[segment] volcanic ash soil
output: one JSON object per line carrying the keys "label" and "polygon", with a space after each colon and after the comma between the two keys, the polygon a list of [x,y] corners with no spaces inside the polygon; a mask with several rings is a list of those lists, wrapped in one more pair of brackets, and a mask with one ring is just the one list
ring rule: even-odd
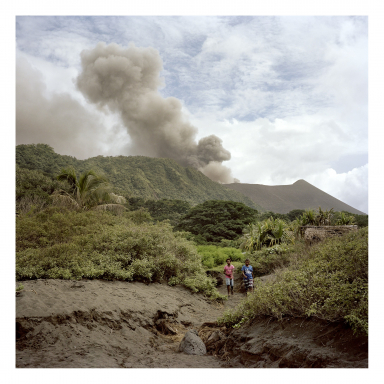
{"label": "volcanic ash soil", "polygon": [[[66,280],[36,280],[22,282],[24,290],[16,296],[16,367],[78,368],[82,367],[161,368],[283,367],[368,367],[367,337],[356,338],[340,324],[327,324],[319,321],[295,320],[279,322],[268,319],[261,319],[239,330],[217,326],[216,321],[226,309],[235,307],[245,295],[238,290],[223,304],[213,303],[182,287],[171,287],[165,284],[150,284],[95,280],[70,281]],[[186,331],[196,329],[207,346],[208,354],[203,356],[188,355],[177,350]],[[218,288],[223,295],[226,291],[226,287],[222,286]]]}

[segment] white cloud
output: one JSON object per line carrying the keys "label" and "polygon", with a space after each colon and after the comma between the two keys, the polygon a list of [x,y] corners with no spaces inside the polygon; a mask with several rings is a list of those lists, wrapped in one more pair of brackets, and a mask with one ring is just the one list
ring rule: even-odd
{"label": "white cloud", "polygon": [[[367,94],[368,56],[367,17],[141,17],[55,18],[17,17],[17,48],[44,76],[48,92],[67,93],[90,113],[100,118],[100,112],[87,104],[71,82],[79,70],[81,49],[92,48],[98,41],[115,42],[126,46],[131,40],[138,46],[151,46],[159,50],[164,66],[165,87],[160,92],[165,96],[173,96],[182,100],[185,111],[199,131],[198,138],[213,134],[222,138],[224,147],[232,152],[232,160],[225,164],[231,167],[233,175],[243,182],[271,184],[288,184],[300,179],[311,180],[319,179],[327,192],[340,199],[343,180],[348,185],[354,181],[355,197],[344,194],[345,202],[359,209],[367,204],[367,180],[364,173],[358,172],[368,151],[368,99]],[[328,170],[341,162],[344,173],[332,174]],[[111,114],[103,124],[109,127],[119,123]],[[108,141],[103,143],[103,152],[107,151]],[[324,182],[328,176],[333,183]]]}
{"label": "white cloud", "polygon": [[342,201],[363,212],[368,213],[368,164],[358,168],[355,168],[348,172],[339,174],[331,168],[325,170],[318,174],[314,174],[307,177],[306,181],[312,184]]}
{"label": "white cloud", "polygon": [[[227,164],[232,170],[234,176],[244,183],[274,185],[280,185],[291,184],[299,179],[304,179],[319,188],[350,205],[358,209],[364,210],[367,206],[367,173],[358,172],[354,169],[349,172],[337,174],[335,170],[329,171],[331,164],[359,150],[367,152],[367,141],[363,143],[345,134],[333,120],[322,120],[322,116],[306,116],[302,117],[270,120],[265,118],[261,118],[251,122],[240,122],[236,120],[226,120],[219,122],[212,120],[191,119],[194,125],[208,129],[223,139],[223,146],[231,152],[232,158]],[[351,195],[347,190],[352,179],[354,184],[354,191]],[[342,187],[342,181],[346,182],[345,193]],[[326,183],[326,176],[330,177],[330,182]],[[363,166],[367,169],[366,163],[360,165],[359,169]],[[365,160],[364,155],[360,160]],[[361,184],[358,188],[359,179]]]}

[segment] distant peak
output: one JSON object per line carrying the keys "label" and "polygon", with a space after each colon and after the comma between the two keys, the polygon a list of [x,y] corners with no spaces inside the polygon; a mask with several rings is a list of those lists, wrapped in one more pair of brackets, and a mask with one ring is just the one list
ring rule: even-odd
{"label": "distant peak", "polygon": [[298,184],[311,184],[309,183],[303,179],[301,179],[297,180],[294,184],[293,182],[293,185]]}

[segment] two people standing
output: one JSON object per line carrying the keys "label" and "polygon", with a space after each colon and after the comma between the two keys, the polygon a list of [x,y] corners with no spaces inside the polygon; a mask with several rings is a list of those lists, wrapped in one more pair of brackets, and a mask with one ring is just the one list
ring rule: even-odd
{"label": "two people standing", "polygon": [[[242,273],[244,285],[247,293],[249,292],[253,292],[253,281],[254,277],[253,270],[252,266],[250,264],[250,260],[246,258],[245,263],[242,268]],[[228,295],[229,298],[230,290],[233,296],[233,274],[235,267],[231,264],[231,260],[229,257],[226,261],[226,264],[224,268],[224,272],[226,279],[226,283]]]}

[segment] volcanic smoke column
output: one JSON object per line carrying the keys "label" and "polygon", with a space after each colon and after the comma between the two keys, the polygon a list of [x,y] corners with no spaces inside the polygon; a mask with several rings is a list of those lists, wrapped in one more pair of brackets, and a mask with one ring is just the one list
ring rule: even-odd
{"label": "volcanic smoke column", "polygon": [[195,140],[197,129],[188,122],[182,112],[182,106],[179,100],[173,97],[163,98],[158,91],[159,87],[165,85],[159,75],[163,68],[161,59],[158,51],[152,48],[140,48],[131,43],[127,49],[115,44],[98,43],[94,49],[82,51],[81,56],[82,71],[77,78],[77,87],[89,101],[101,107],[107,106],[111,111],[119,113],[132,141],[132,153],[154,157],[166,157],[174,159],[183,165],[196,167],[213,180],[225,183],[233,182],[230,169],[222,165],[223,161],[231,160],[230,152],[223,148],[221,139],[214,135],[202,138],[197,144]]}

